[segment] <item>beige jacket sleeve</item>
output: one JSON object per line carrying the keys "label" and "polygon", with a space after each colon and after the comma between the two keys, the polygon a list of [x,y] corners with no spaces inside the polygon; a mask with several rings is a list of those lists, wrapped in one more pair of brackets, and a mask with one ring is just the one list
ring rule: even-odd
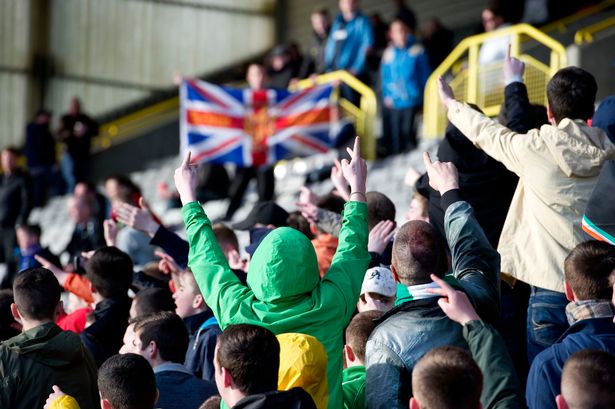
{"label": "beige jacket sleeve", "polygon": [[503,164],[506,168],[519,176],[523,176],[524,170],[524,162],[527,163],[527,155],[532,155],[532,147],[539,137],[539,131],[535,129],[526,134],[519,134],[514,132],[495,121],[476,111],[464,103],[454,101],[449,105],[448,116],[450,122],[460,130],[467,138],[493,158]]}

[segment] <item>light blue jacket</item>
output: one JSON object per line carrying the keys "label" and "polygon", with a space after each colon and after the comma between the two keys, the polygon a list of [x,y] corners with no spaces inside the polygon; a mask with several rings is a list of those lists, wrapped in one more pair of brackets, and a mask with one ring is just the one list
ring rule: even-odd
{"label": "light blue jacket", "polygon": [[383,54],[380,68],[383,98],[390,98],[393,103],[393,108],[398,109],[404,109],[423,105],[423,91],[427,80],[431,72],[427,56],[423,47],[417,43],[415,36],[409,36],[406,47],[400,48],[390,45]]}
{"label": "light blue jacket", "polygon": [[[351,71],[358,75],[362,74],[365,69],[367,52],[374,42],[373,30],[368,17],[357,11],[354,18],[348,22],[344,21],[343,17],[340,13],[333,23],[325,48],[325,67],[328,71],[338,69],[342,69]],[[339,54],[336,59],[336,49],[338,40],[340,49]]]}

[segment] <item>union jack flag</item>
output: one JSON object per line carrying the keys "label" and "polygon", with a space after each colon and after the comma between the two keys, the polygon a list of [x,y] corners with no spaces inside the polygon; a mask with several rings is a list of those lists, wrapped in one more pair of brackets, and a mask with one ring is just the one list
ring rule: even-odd
{"label": "union jack flag", "polygon": [[242,166],[252,166],[271,165],[279,160],[297,156],[304,156],[327,152],[335,143],[333,112],[335,105],[331,98],[333,90],[332,85],[321,85],[293,93],[285,90],[272,89],[258,90],[228,88],[197,80],[184,80],[180,89],[181,111],[180,128],[182,152],[191,151],[194,162],[210,162],[217,163],[232,162]]}

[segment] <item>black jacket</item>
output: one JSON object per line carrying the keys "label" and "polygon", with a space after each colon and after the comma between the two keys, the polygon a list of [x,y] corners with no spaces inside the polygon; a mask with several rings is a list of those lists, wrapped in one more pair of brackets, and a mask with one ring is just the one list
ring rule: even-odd
{"label": "black jacket", "polygon": [[30,209],[29,181],[27,175],[17,170],[10,175],[0,175],[0,227],[5,228],[13,228],[17,224],[26,223]]}
{"label": "black jacket", "polygon": [[250,395],[239,401],[232,409],[316,409],[315,404],[310,395],[301,388],[296,387],[286,391],[274,391],[261,394]]}
{"label": "black jacket", "polygon": [[107,359],[111,356],[117,354],[123,343],[123,337],[128,324],[129,313],[131,301],[127,296],[114,299],[106,299],[96,304],[95,310],[93,312],[95,320],[93,324],[86,328],[80,336],[83,343],[93,356],[98,368]]}
{"label": "black jacket", "polygon": [[34,122],[29,124],[26,129],[26,141],[24,147],[24,153],[27,160],[27,164],[29,168],[43,166],[53,166],[56,162],[56,144],[48,124],[39,124]]}

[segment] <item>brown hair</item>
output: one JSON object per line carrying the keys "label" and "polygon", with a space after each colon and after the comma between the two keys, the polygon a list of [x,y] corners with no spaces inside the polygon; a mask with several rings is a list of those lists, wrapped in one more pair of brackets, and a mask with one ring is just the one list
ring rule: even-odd
{"label": "brown hair", "polygon": [[615,356],[601,350],[582,350],[572,355],[566,362],[562,373],[561,392],[570,409],[607,409],[615,407]]}
{"label": "brown hair", "polygon": [[278,384],[278,376],[280,357],[280,345],[275,335],[269,330],[256,325],[246,324],[229,325],[217,338],[217,351],[216,355],[218,364],[229,372],[235,384],[240,391],[248,395],[267,392],[277,390]]}
{"label": "brown hair", "polygon": [[212,229],[216,237],[216,239],[220,247],[223,248],[225,244],[230,246],[239,252],[239,246],[237,237],[234,231],[223,223],[217,223],[212,226]]}
{"label": "brown hair", "polygon": [[350,346],[353,352],[359,361],[365,362],[366,342],[376,326],[375,320],[379,319],[384,313],[380,311],[366,311],[355,315],[345,330],[346,344]]}
{"label": "brown hair", "polygon": [[374,191],[371,191],[366,193],[366,198],[368,210],[368,229],[371,230],[378,222],[382,221],[389,220],[394,222],[396,213],[395,205],[393,203],[387,196],[382,193]]}
{"label": "brown hair", "polygon": [[615,247],[605,242],[591,240],[577,245],[569,254],[566,258],[564,264],[565,279],[569,284],[578,300],[603,299],[611,299],[612,295],[612,288],[609,281],[610,276],[615,272]]}
{"label": "brown hair", "polygon": [[412,375],[412,383],[413,395],[421,407],[428,408],[451,409],[476,409],[480,407],[480,399],[483,383],[483,376],[480,369],[470,355],[465,351],[457,347],[449,346],[444,346],[432,350],[423,356],[414,367]]}

